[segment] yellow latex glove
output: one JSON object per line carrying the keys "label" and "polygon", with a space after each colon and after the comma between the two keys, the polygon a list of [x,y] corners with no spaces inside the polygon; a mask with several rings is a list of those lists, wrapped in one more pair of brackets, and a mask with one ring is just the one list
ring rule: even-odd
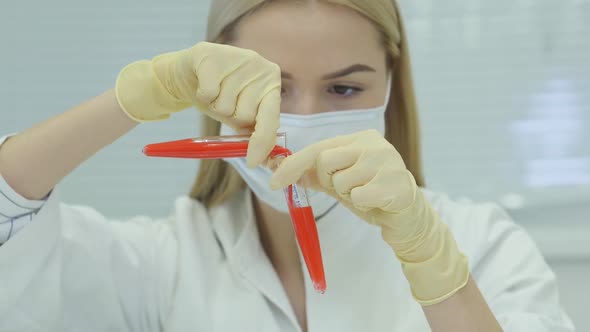
{"label": "yellow latex glove", "polygon": [[167,119],[171,113],[180,111],[194,105],[209,116],[236,129],[246,129],[253,132],[248,151],[248,165],[254,167],[264,161],[276,143],[276,132],[279,127],[279,119],[281,99],[281,79],[280,68],[275,64],[265,59],[253,51],[226,45],[205,42],[201,42],[190,48],[158,56],[151,60],[144,60],[133,63],[125,67],[118,76],[115,89],[118,102],[127,115],[138,122],[153,121]]}
{"label": "yellow latex glove", "polygon": [[276,170],[271,180],[271,188],[276,189],[281,188],[297,181],[305,175],[308,185],[332,195],[362,219],[370,223],[381,227],[383,239],[391,246],[401,263],[415,299],[422,305],[431,305],[445,300],[467,284],[469,275],[467,258],[459,252],[455,240],[445,224],[441,222],[437,214],[425,199],[396,149],[376,130],[368,130],[349,135],[336,137],[313,144],[283,160]]}

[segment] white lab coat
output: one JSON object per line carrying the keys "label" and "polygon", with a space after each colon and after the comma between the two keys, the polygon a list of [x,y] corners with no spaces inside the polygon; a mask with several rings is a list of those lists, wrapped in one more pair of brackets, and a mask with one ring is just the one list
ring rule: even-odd
{"label": "white lab coat", "polygon": [[[89,207],[61,204],[57,193],[53,193],[31,222],[0,248],[0,332],[69,331],[180,331],[257,331],[298,331],[299,327],[281,284],[259,242],[249,192],[243,192],[221,206],[208,211],[201,204],[186,197],[177,198],[174,215],[164,221],[141,217],[124,222],[110,221]],[[420,306],[412,299],[409,288],[394,254],[381,238],[379,229],[360,220],[341,205],[318,223],[327,281],[327,291],[323,296],[314,292],[305,269],[308,331],[430,331]],[[560,307],[554,275],[527,234],[496,206],[489,204],[478,205],[453,202],[444,196],[426,191],[427,196],[454,234],[460,248],[469,258],[472,274],[498,320],[506,332],[557,332],[573,330],[571,323]]]}

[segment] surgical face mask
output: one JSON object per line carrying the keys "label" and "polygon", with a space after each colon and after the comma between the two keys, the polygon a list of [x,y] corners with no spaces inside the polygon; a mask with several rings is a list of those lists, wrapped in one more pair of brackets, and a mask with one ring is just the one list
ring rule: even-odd
{"label": "surgical face mask", "polygon": [[[385,125],[384,116],[390,92],[390,78],[387,88],[385,103],[375,108],[337,111],[308,115],[286,114],[280,113],[280,127],[278,132],[286,132],[287,147],[294,153],[300,151],[307,146],[320,141],[337,136],[350,134],[360,131],[371,129],[377,129],[383,136],[385,132]],[[252,169],[247,167],[245,158],[229,158],[224,160],[232,165],[246,182],[257,198],[281,212],[288,213],[288,207],[282,190],[272,191],[269,185],[272,172],[268,169],[262,166]],[[337,203],[336,199],[324,193],[307,189],[310,203],[316,217],[324,215]],[[235,131],[222,123],[220,135],[236,135]]]}

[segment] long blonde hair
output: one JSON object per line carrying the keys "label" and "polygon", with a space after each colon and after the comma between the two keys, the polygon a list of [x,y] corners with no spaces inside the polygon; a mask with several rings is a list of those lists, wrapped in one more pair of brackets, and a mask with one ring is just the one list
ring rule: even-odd
{"label": "long blonde hair", "polygon": [[[422,168],[417,109],[407,39],[398,5],[395,0],[326,0],[324,1],[346,6],[353,9],[372,21],[376,28],[380,31],[392,73],[391,97],[385,115],[386,132],[385,137],[400,153],[408,169],[414,176],[419,186],[424,186]],[[189,196],[200,201],[208,207],[214,206],[222,203],[236,192],[244,188],[245,184],[238,173],[227,163],[221,160],[202,160],[197,177]],[[273,0],[212,0],[207,27],[207,42],[226,43],[230,41],[236,25],[243,16],[249,15]],[[207,136],[219,135],[220,123],[204,115],[202,121],[202,135]]]}

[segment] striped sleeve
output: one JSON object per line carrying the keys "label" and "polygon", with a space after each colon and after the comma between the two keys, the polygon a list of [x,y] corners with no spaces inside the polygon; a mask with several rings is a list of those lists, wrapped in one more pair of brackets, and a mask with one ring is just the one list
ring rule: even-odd
{"label": "striped sleeve", "polygon": [[[29,200],[16,193],[5,180],[0,173],[0,245],[4,243],[20,230],[27,224],[32,221],[34,215],[38,212],[45,202],[47,200]],[[10,135],[0,138],[0,147],[10,136]]]}

